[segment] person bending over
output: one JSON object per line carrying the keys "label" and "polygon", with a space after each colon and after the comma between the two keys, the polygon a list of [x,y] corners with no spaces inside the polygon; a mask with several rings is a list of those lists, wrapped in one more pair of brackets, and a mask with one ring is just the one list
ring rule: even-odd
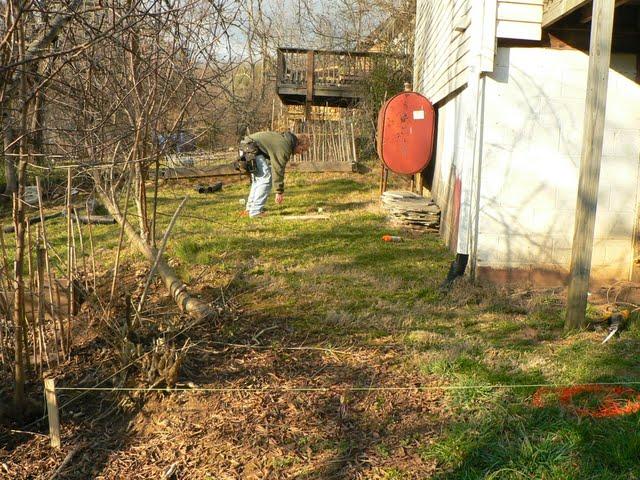
{"label": "person bending over", "polygon": [[270,131],[253,133],[244,139],[254,141],[260,151],[255,158],[255,169],[251,176],[251,186],[244,214],[253,217],[263,214],[271,189],[275,188],[276,195],[275,200],[278,205],[284,201],[284,180],[286,164],[294,154],[300,154],[308,150],[310,143],[309,137],[304,134],[296,135],[290,132],[281,133]]}

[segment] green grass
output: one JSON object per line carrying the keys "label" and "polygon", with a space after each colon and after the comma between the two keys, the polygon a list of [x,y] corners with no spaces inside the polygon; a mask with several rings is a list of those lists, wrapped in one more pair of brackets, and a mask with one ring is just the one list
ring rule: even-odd
{"label": "green grass", "polygon": [[[559,382],[628,381],[640,379],[640,364],[636,357],[640,341],[636,328],[620,340],[601,347],[598,335],[585,333],[566,340],[562,331],[563,306],[552,298],[542,298],[531,308],[523,307],[488,289],[478,292],[479,301],[457,303],[459,291],[443,297],[437,287],[445,276],[450,256],[436,236],[412,237],[388,227],[376,204],[376,187],[373,177],[330,178],[311,181],[298,175],[288,190],[285,207],[271,209],[270,216],[259,221],[233,219],[233,214],[246,188],[231,187],[218,197],[193,198],[190,211],[221,222],[231,222],[235,228],[222,231],[201,222],[182,221],[182,232],[174,238],[173,252],[184,261],[206,264],[252,265],[245,282],[261,291],[249,299],[255,314],[264,318],[285,317],[299,336],[336,344],[375,345],[379,340],[404,345],[405,353],[397,368],[414,373],[416,380],[443,382],[452,386]],[[435,477],[445,479],[513,478],[576,479],[640,478],[640,415],[598,420],[580,418],[555,406],[538,410],[530,405],[534,387],[512,390],[484,388],[446,392],[443,401],[449,413],[439,437],[418,439],[421,458],[438,462]],[[280,215],[314,213],[320,206],[332,216],[329,221],[285,222]],[[384,233],[400,234],[406,242],[387,244],[379,240]],[[386,470],[386,478],[404,478],[402,464]],[[389,449],[383,441],[376,448],[381,459],[389,456]]]}
{"label": "green grass", "polygon": [[[424,385],[435,384],[462,387],[516,384],[640,381],[640,328],[637,322],[619,339],[600,346],[601,333],[585,332],[567,338],[563,332],[563,306],[554,295],[536,297],[533,302],[521,302],[491,288],[460,283],[447,295],[437,289],[445,276],[451,256],[436,235],[413,236],[388,226],[378,207],[376,177],[327,175],[316,177],[290,175],[284,206],[270,205],[269,217],[253,220],[239,217],[240,201],[246,194],[247,185],[227,185],[221,193],[201,196],[186,186],[163,187],[160,197],[160,232],[185,193],[191,197],[169,243],[168,255],[177,261],[180,273],[192,279],[199,267],[216,271],[216,289],[232,281],[250,322],[230,327],[236,334],[244,328],[258,330],[278,320],[287,333],[271,341],[286,343],[306,342],[338,347],[347,346],[374,350],[380,345],[393,345],[397,354],[392,361],[380,360],[388,384],[396,374]],[[433,479],[640,479],[640,414],[604,419],[581,418],[557,405],[534,409],[531,402],[535,387],[508,389],[483,387],[443,391],[438,400],[441,408],[430,414],[439,427],[431,432],[408,432],[405,444],[413,447],[422,460],[434,465]],[[117,241],[117,227],[95,227],[95,239],[103,267],[109,267]],[[420,478],[420,471],[407,471],[401,460],[397,465],[385,465],[381,479]],[[297,442],[340,452],[353,449],[352,443],[318,442],[304,435]],[[371,450],[383,462],[393,462],[393,441],[383,438]],[[48,223],[49,235],[63,256],[64,224],[58,220]],[[327,220],[287,221],[285,216],[315,213],[320,206],[331,217]],[[380,236],[389,233],[404,236],[403,243],[383,243]],[[284,469],[295,462],[291,456],[277,460],[275,467]],[[372,396],[371,401],[381,412],[386,400]],[[127,249],[126,260],[136,259],[136,254]]]}

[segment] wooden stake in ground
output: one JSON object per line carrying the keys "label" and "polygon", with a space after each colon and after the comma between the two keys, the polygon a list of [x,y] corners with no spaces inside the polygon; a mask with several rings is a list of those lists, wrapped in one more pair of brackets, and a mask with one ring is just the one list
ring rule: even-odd
{"label": "wooden stake in ground", "polygon": [[584,325],[591,264],[600,170],[609,73],[615,0],[594,0],[591,33],[589,65],[580,170],[571,265],[571,275],[568,293],[568,303],[565,330],[579,329]]}
{"label": "wooden stake in ground", "polygon": [[60,430],[59,415],[56,392],[55,389],[55,380],[50,378],[44,380],[45,394],[49,427],[51,444],[52,448],[58,449],[61,447]]}
{"label": "wooden stake in ground", "polygon": [[387,188],[388,178],[389,172],[386,166],[382,161],[381,163],[381,167],[380,186],[380,195],[384,194],[385,191],[386,193]]}

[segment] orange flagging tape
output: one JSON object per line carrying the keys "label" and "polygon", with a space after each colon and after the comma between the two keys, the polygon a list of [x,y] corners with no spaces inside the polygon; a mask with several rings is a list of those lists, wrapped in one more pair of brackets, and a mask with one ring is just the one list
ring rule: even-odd
{"label": "orange flagging tape", "polygon": [[[640,411],[640,392],[629,387],[602,385],[577,385],[569,387],[547,387],[539,388],[535,393],[532,400],[534,406],[540,408],[548,406],[553,398],[557,398],[558,403],[580,416],[596,418],[605,418],[632,414]],[[597,404],[592,407],[579,407],[574,404],[574,397],[582,393],[595,394],[602,394],[597,396]]]}

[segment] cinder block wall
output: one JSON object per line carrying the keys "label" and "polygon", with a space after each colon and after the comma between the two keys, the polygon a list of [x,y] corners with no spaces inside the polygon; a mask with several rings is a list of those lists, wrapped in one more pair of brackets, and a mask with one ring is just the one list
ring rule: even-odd
{"label": "cinder block wall", "polygon": [[[476,268],[478,277],[492,277],[498,281],[529,281],[546,284],[558,284],[564,281],[569,267],[574,224],[588,62],[588,55],[579,51],[535,48],[499,48],[495,71],[485,80],[484,124]],[[613,54],[609,81],[609,89],[591,278],[597,281],[624,280],[629,279],[633,257],[633,235],[637,215],[638,175],[640,152],[640,86],[637,82],[637,59],[635,55]]]}

